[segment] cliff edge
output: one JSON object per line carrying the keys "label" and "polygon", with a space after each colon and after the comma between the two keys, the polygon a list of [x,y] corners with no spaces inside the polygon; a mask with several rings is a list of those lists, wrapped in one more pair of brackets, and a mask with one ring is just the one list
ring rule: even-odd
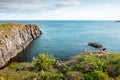
{"label": "cliff edge", "polygon": [[14,57],[26,48],[30,43],[32,41],[42,34],[39,28],[38,27],[38,26],[30,24],[25,25],[23,24],[19,24],[8,23],[4,24],[1,24],[0,27],[0,68],[1,68],[7,64],[10,60],[10,59]]}

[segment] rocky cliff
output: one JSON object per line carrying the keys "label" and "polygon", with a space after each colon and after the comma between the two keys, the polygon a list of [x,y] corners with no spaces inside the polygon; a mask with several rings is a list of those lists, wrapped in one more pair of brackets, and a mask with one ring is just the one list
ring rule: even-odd
{"label": "rocky cliff", "polygon": [[9,23],[5,24],[1,24],[0,27],[0,68],[1,68],[7,64],[10,60],[10,59],[14,57],[19,53],[25,49],[30,43],[32,41],[42,34],[40,30],[36,25],[28,24],[27,25],[21,24],[16,24]]}

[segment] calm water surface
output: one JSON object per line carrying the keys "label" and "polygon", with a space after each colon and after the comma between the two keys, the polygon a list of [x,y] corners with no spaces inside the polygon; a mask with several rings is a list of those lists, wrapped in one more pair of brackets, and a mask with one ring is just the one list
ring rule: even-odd
{"label": "calm water surface", "polygon": [[27,49],[19,55],[19,59],[18,57],[16,58],[20,60],[21,61],[31,61],[33,56],[35,56],[39,54],[40,53],[44,53],[52,55],[63,60],[67,60],[72,56],[77,55],[83,52],[84,47],[85,48],[89,50],[93,50],[94,48],[87,46],[87,43],[90,42],[98,42],[102,44],[110,51],[116,52],[120,52],[120,24],[119,22],[109,21],[0,21],[0,23],[9,22],[19,23],[28,24],[35,24],[39,26],[43,33],[40,37],[33,41]]}

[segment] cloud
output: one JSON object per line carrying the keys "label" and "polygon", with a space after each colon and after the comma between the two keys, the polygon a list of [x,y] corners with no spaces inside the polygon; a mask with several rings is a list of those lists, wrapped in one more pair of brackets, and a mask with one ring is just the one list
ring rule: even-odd
{"label": "cloud", "polygon": [[[10,8],[14,8],[12,9],[17,8],[23,8],[24,7],[25,8],[29,6],[32,6],[30,8],[35,6],[40,6],[42,4],[42,0],[0,0],[0,8],[6,8],[4,9]],[[38,5],[38,4],[39,4],[40,5]]]}
{"label": "cloud", "polygon": [[[63,7],[67,7],[78,6],[80,4],[79,0],[72,0],[66,1],[60,2],[62,1],[56,1],[51,3],[50,1],[48,4],[48,1],[42,0],[0,0],[0,12],[8,13],[12,13],[21,12],[21,13],[26,12],[34,12],[32,11],[36,12],[49,11],[56,10],[58,8]],[[52,4],[53,3],[55,4]]]}
{"label": "cloud", "polygon": [[[27,12],[40,11],[42,3],[42,0],[0,0],[0,12],[9,13],[13,13],[20,12],[22,13]],[[0,14],[1,14],[2,13],[0,13]]]}
{"label": "cloud", "polygon": [[[55,1],[39,0],[0,0],[0,19],[22,19],[27,18],[25,19],[31,18],[29,19],[34,18],[34,19],[39,18],[43,18],[43,16],[45,17],[47,13],[54,13],[55,10],[57,10],[62,7],[72,7],[77,6],[81,3],[80,2],[79,0],[73,0],[59,1]],[[2,15],[4,16],[6,17],[2,17]]]}
{"label": "cloud", "polygon": [[26,2],[30,3],[28,2],[40,2],[44,0],[0,0],[0,4],[2,2],[10,3],[11,1],[11,3],[15,2],[19,3],[17,2],[22,2],[22,3]]}
{"label": "cloud", "polygon": [[79,6],[80,5],[80,1],[78,0],[74,0],[70,1],[60,2],[54,4],[53,6],[56,7],[66,7]]}
{"label": "cloud", "polygon": [[104,4],[103,3],[103,7],[112,7],[112,4],[108,3]]}

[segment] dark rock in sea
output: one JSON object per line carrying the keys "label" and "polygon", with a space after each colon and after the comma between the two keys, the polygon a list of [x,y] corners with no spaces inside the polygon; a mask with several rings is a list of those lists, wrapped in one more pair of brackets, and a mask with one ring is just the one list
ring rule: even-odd
{"label": "dark rock in sea", "polygon": [[99,43],[94,42],[90,42],[89,44],[88,42],[88,45],[96,48],[103,48],[103,45]]}
{"label": "dark rock in sea", "polygon": [[42,33],[38,27],[38,26],[30,24],[25,25],[23,24],[17,24],[7,23],[5,24],[1,24],[0,27],[0,68],[4,67],[10,60],[11,59],[16,56],[28,46],[31,42],[32,41],[41,35]]}

